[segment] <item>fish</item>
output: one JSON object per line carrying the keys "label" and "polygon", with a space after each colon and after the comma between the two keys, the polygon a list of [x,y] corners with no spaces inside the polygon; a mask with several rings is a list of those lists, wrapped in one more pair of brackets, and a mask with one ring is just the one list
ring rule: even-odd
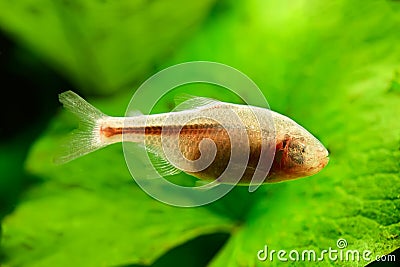
{"label": "fish", "polygon": [[322,143],[308,131],[290,118],[272,110],[254,106],[228,103],[204,97],[190,96],[172,111],[167,113],[145,115],[137,112],[131,116],[121,117],[108,116],[87,102],[81,97],[70,90],[59,95],[59,100],[67,110],[75,114],[81,120],[81,127],[74,132],[65,152],[56,159],[56,163],[65,163],[114,143],[128,142],[144,146],[147,152],[153,155],[156,160],[156,169],[162,176],[173,175],[183,171],[203,181],[215,181],[222,183],[250,184],[255,176],[259,184],[281,182],[314,175],[322,170],[329,163],[329,153]]}

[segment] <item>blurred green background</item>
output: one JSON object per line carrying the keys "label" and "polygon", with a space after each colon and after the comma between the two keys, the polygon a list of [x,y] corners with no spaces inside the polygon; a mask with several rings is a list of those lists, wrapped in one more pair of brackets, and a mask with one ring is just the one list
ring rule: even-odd
{"label": "blurred green background", "polygon": [[[371,258],[392,253],[400,260],[400,79],[400,2],[387,0],[375,1],[327,1],[283,0],[218,1],[98,0],[26,0],[10,1],[0,0],[0,80],[2,89],[0,138],[0,215],[1,221],[0,266],[279,266],[283,264],[307,266],[310,262],[260,262],[256,253],[266,245],[274,250],[335,249],[338,238],[346,238],[349,249],[371,250]],[[121,145],[114,145],[61,166],[54,166],[52,159],[64,137],[76,126],[76,121],[60,107],[56,95],[66,90],[76,91],[108,115],[122,116],[133,93],[146,79],[165,67],[192,60],[206,60],[224,63],[240,70],[254,80],[264,93],[272,109],[293,118],[321,140],[331,152],[331,162],[322,172],[312,177],[279,184],[264,185],[254,193],[248,193],[246,187],[238,187],[217,202],[203,207],[186,209],[168,206],[149,197],[138,188],[130,176],[124,161]],[[189,90],[194,93],[235,102],[229,94],[197,85]],[[325,261],[316,263],[321,266],[356,266],[355,261]],[[158,105],[158,111],[169,111],[173,106],[172,99],[166,99]],[[176,180],[193,179],[182,173]],[[369,263],[362,260],[358,264],[362,266]]]}

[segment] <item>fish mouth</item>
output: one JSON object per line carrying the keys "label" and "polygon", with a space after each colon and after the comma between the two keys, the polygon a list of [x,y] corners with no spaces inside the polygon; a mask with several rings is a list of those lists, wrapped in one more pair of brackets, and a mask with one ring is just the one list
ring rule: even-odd
{"label": "fish mouth", "polygon": [[323,157],[321,161],[319,166],[320,168],[321,169],[322,169],[328,164],[329,160],[330,159],[328,155],[324,156],[326,157]]}
{"label": "fish mouth", "polygon": [[328,164],[329,160],[329,152],[324,146],[323,151],[323,152],[321,156],[322,156],[321,159],[321,164],[320,162],[321,169],[325,167]]}

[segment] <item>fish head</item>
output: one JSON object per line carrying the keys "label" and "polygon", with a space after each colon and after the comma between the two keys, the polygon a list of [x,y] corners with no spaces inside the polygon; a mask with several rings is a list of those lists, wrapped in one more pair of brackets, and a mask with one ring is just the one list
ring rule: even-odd
{"label": "fish head", "polygon": [[319,140],[306,130],[297,124],[295,129],[283,135],[277,142],[274,160],[270,172],[270,176],[267,182],[277,182],[300,178],[310,176],[315,174],[322,170],[328,163],[329,159],[327,150]]}

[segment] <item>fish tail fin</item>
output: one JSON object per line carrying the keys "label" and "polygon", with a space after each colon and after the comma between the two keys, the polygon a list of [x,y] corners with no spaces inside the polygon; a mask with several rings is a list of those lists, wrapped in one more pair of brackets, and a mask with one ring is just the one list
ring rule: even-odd
{"label": "fish tail fin", "polygon": [[59,101],[63,104],[64,108],[76,115],[80,119],[79,128],[73,131],[63,150],[59,155],[55,157],[54,162],[57,164],[62,164],[87,154],[107,145],[107,144],[101,141],[100,134],[100,123],[102,119],[108,116],[87,102],[77,94],[71,91],[67,91],[59,94]]}

